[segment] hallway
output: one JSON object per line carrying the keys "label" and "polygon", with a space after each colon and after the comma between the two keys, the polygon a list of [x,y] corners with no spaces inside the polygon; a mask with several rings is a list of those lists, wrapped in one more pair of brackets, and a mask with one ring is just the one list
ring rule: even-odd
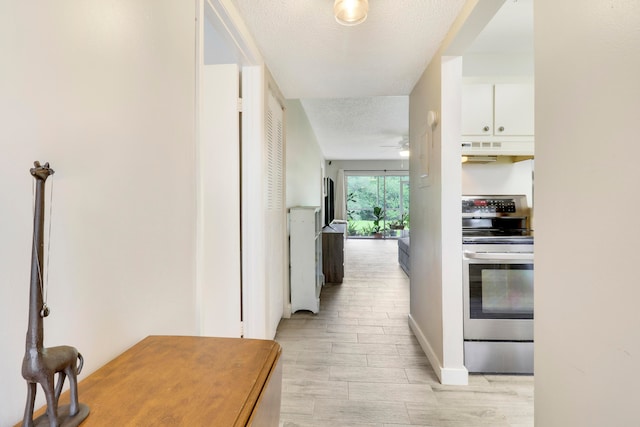
{"label": "hallway", "polygon": [[408,325],[409,299],[409,280],[397,264],[397,242],[393,240],[349,240],[345,242],[345,278],[341,285],[325,285],[321,295],[321,311],[317,315],[304,311],[293,314],[290,319],[282,319],[275,339],[283,346],[283,380],[281,426],[286,427],[387,427],[396,426],[461,427],[489,426],[494,427],[533,427],[533,376],[471,375],[468,386],[442,386]]}

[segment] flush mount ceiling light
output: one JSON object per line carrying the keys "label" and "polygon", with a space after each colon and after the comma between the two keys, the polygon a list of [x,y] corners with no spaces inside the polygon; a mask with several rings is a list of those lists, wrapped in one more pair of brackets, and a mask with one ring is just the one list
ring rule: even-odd
{"label": "flush mount ceiling light", "polygon": [[366,20],[368,11],[368,0],[335,0],[334,7],[334,13],[336,21],[341,24],[347,26],[352,26],[360,24]]}

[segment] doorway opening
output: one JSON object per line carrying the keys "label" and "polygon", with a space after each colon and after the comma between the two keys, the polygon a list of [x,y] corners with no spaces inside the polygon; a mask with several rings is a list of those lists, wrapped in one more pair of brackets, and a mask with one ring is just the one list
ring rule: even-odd
{"label": "doorway opening", "polygon": [[400,172],[376,172],[354,173],[345,172],[346,190],[346,206],[348,226],[348,238],[397,238],[407,236],[410,228],[409,207],[409,176]]}

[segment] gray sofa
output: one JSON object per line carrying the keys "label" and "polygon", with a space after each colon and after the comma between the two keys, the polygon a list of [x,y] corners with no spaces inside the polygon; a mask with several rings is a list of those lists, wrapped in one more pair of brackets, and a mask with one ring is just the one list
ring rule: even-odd
{"label": "gray sofa", "polygon": [[408,276],[410,276],[410,239],[407,235],[407,237],[403,237],[398,239],[398,261],[401,267]]}

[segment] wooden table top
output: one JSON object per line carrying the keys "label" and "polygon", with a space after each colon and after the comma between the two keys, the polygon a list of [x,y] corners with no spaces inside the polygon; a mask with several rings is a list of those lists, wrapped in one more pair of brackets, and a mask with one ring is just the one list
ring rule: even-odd
{"label": "wooden table top", "polygon": [[[179,336],[149,336],[83,380],[79,384],[79,400],[90,407],[90,414],[81,426],[244,426],[251,415],[263,387],[281,352],[280,346],[274,341],[246,339]],[[60,398],[60,406],[69,402],[68,391]]]}

